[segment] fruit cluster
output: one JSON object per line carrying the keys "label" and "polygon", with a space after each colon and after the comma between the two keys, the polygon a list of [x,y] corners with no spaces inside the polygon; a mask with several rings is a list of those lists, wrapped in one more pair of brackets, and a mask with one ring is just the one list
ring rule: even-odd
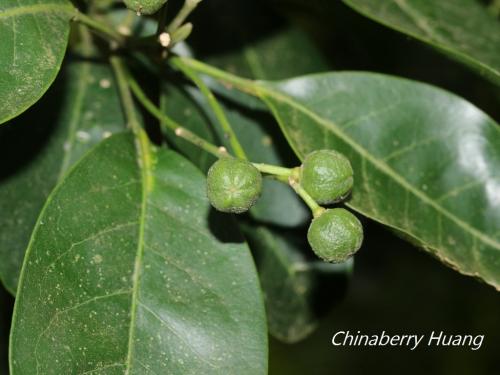
{"label": "fruit cluster", "polygon": [[[300,167],[291,169],[287,180],[297,191],[301,192],[317,206],[313,211],[314,216],[307,233],[308,242],[316,255],[327,261],[337,263],[345,261],[360,248],[363,238],[363,231],[361,223],[354,215],[344,208],[335,208],[325,209],[316,205],[330,205],[344,200],[349,194],[353,185],[353,170],[349,161],[345,156],[335,150],[319,150],[308,154]],[[221,158],[213,164],[208,173],[207,182],[207,194],[210,202],[219,211],[230,213],[242,213],[248,210],[258,199],[262,190],[262,176],[257,164],[228,156]],[[269,173],[268,169],[263,171]]]}

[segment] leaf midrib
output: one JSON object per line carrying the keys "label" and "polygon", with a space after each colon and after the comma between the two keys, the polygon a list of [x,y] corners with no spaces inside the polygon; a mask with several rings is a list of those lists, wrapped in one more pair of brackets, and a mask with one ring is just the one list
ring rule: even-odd
{"label": "leaf midrib", "polygon": [[296,101],[291,97],[260,84],[255,87],[257,90],[257,95],[263,99],[267,96],[288,104],[301,112],[327,129],[330,130],[354,149],[359,155],[367,160],[384,173],[390,177],[406,190],[410,192],[418,198],[436,210],[436,211],[479,239],[484,243],[500,251],[500,244],[487,236],[482,232],[471,226],[441,206],[423,192],[416,188],[385,163],[378,160],[369,153],[360,145],[353,140],[350,136],[345,133],[333,122],[318,115],[303,105]]}
{"label": "leaf midrib", "polygon": [[152,165],[150,144],[146,134],[141,129],[135,135],[135,140],[137,156],[137,163],[141,172],[142,188],[141,204],[139,216],[139,227],[137,248],[134,266],[131,302],[130,325],[128,339],[128,347],[126,365],[126,370],[125,374],[129,375],[132,364],[133,358],[133,348],[135,329],[135,325],[137,318],[138,297],[140,286],[140,280],[142,268],[142,263],[145,247],[144,239],[145,235],[145,227],[148,196],[152,188]]}

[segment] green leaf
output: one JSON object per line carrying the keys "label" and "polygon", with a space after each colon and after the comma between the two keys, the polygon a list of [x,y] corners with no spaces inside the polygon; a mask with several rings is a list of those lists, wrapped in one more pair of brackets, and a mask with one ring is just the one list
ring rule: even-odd
{"label": "green leaf", "polygon": [[18,115],[39,100],[54,80],[60,68],[66,49],[70,27],[69,22],[73,8],[68,0],[2,0],[0,4],[0,33],[2,40],[0,44],[0,110],[0,124]]}
{"label": "green leaf", "polygon": [[387,26],[418,39],[436,48],[451,57],[467,65],[499,85],[500,82],[500,25],[497,19],[490,14],[485,7],[477,1],[469,0],[430,1],[412,0],[381,0],[377,1],[365,0],[344,0],[345,3],[364,15]]}
{"label": "green leaf", "polygon": [[329,73],[274,83],[261,83],[256,89],[272,111],[297,154],[302,158],[311,151],[326,148],[337,149],[350,157],[355,173],[355,186],[348,206],[403,233],[447,264],[465,274],[477,276],[500,290],[500,180],[497,173],[500,168],[500,128],[492,119],[468,102],[447,92],[424,84],[377,74],[361,73]]}
{"label": "green leaf", "polygon": [[136,142],[130,134],[119,134],[105,140],[77,164],[50,196],[37,223],[25,261],[15,307],[11,340],[11,375],[39,372],[45,374],[97,373],[158,374],[265,374],[267,367],[267,341],[264,314],[256,272],[248,249],[235,230],[230,216],[214,214],[205,196],[205,178],[194,166],[174,152],[153,147],[142,133]]}
{"label": "green leaf", "polygon": [[268,319],[268,329],[273,336],[284,342],[295,343],[305,338],[314,331],[318,324],[318,320],[344,294],[348,276],[352,268],[352,260],[342,264],[330,264],[319,260],[311,261],[304,254],[311,251],[306,241],[305,233],[301,233],[297,236],[289,232],[272,231],[264,227],[255,227],[244,225],[244,233],[254,253],[264,294]]}
{"label": "green leaf", "polygon": [[26,113],[0,128],[0,158],[11,161],[0,166],[0,263],[0,278],[10,292],[15,293],[24,254],[39,213],[48,195],[70,166],[99,141],[113,132],[124,129],[125,121],[123,117],[113,79],[112,73],[106,65],[96,63],[69,61],[54,85],[44,98]]}

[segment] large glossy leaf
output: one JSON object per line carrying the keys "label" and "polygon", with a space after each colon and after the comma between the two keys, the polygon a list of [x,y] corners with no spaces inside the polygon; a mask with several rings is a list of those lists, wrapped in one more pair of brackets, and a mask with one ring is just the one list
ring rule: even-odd
{"label": "large glossy leaf", "polygon": [[347,263],[337,264],[326,263],[318,259],[312,260],[304,254],[310,252],[305,233],[280,232],[276,230],[272,231],[263,226],[257,227],[244,225],[244,233],[249,242],[255,256],[265,299],[269,332],[275,337],[284,342],[293,343],[300,341],[313,332],[317,326],[319,318],[336,302],[343,296],[353,262],[351,258]]}
{"label": "large glossy leaf", "polygon": [[355,185],[349,205],[364,214],[401,232],[446,263],[464,274],[477,276],[500,290],[500,181],[498,173],[500,169],[500,128],[494,121],[471,104],[447,92],[424,84],[377,74],[361,73],[330,73],[259,85],[257,90],[275,115],[294,150],[301,157],[316,149],[329,148],[338,149],[350,158],[355,172]]}
{"label": "large glossy leaf", "polygon": [[27,253],[15,307],[11,345],[11,375],[36,373],[47,374],[95,373],[160,374],[265,374],[267,366],[267,349],[264,313],[256,272],[248,249],[233,227],[230,215],[214,215],[205,196],[205,178],[194,166],[174,152],[155,148],[141,135],[136,149],[131,134],[119,134],[105,140],[77,164],[51,195],[39,219]]}
{"label": "large glossy leaf", "polygon": [[1,37],[0,50],[0,124],[16,116],[33,104],[43,95],[55,78],[59,70],[66,48],[69,32],[69,21],[73,7],[68,0],[1,0],[0,5],[0,33]]}
{"label": "large glossy leaf", "polygon": [[113,132],[124,129],[124,122],[111,71],[106,65],[89,62],[69,61],[56,83],[42,100],[24,114],[0,128],[0,158],[11,161],[0,166],[0,263],[0,278],[11,292],[15,293],[24,253],[38,215],[49,193],[70,166],[95,144]]}
{"label": "large glossy leaf", "polygon": [[413,0],[345,0],[343,1],[361,13],[387,26],[414,37],[440,50],[451,57],[469,66],[499,85],[500,83],[500,24],[496,18],[487,11],[486,7],[478,1],[468,0],[431,1]]}

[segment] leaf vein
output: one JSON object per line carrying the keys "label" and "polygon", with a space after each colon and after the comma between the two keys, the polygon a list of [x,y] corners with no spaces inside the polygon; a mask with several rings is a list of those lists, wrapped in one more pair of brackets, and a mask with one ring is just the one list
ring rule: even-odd
{"label": "leaf vein", "polygon": [[219,366],[215,364],[208,360],[203,356],[187,341],[183,338],[181,334],[176,331],[174,327],[157,314],[150,308],[147,305],[140,301],[138,301],[139,304],[166,328],[172,332],[181,341],[186,345],[186,347],[190,348],[192,351],[201,361],[214,368],[218,368]]}

